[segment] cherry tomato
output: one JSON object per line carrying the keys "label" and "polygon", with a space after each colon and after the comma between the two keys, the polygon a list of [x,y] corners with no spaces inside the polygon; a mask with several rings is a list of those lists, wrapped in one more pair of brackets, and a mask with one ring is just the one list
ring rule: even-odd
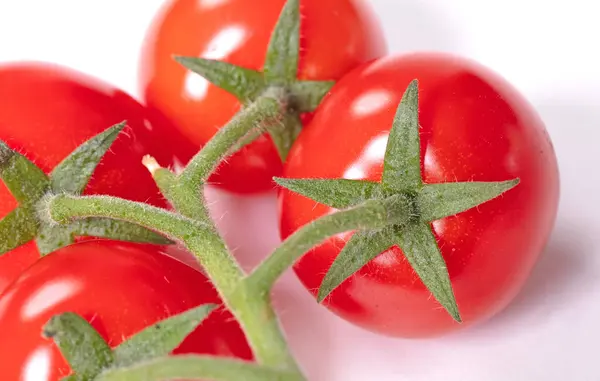
{"label": "cherry tomato", "polygon": [[[12,148],[22,153],[48,174],[51,170],[82,143],[115,124],[127,119],[128,125],[99,164],[86,190],[85,194],[106,194],[149,203],[159,206],[166,205],[148,171],[140,162],[145,154],[153,154],[165,167],[175,161],[175,155],[164,148],[176,146],[165,142],[178,140],[176,133],[172,133],[162,119],[158,121],[148,115],[148,111],[129,95],[108,84],[72,69],[42,62],[20,62],[0,65],[0,138]],[[31,243],[0,257],[0,292],[16,276],[40,256],[35,245]],[[0,181],[0,217],[5,216],[18,205],[4,184]]]}
{"label": "cherry tomato", "polygon": [[[255,70],[262,69],[270,37],[286,0],[260,0],[260,7],[248,0],[174,0],[168,2],[156,18],[147,35],[141,56],[139,82],[143,100],[150,107],[167,116],[198,147],[204,145],[220,127],[227,123],[240,108],[240,104],[234,96],[210,84],[199,76],[185,69],[173,60],[172,55],[197,56],[220,60]],[[302,0],[301,5],[302,18],[301,33],[301,56],[297,78],[315,80],[335,80],[357,65],[385,54],[386,49],[382,33],[366,4],[359,0]],[[264,136],[229,158],[210,179],[211,183],[237,193],[253,193],[273,189],[272,177],[281,173],[282,165],[274,145],[268,136]]]}
{"label": "cherry tomato", "polygon": [[[0,355],[2,359],[1,372],[5,380],[33,380],[56,381],[72,372],[53,342],[41,336],[42,328],[53,315],[66,312],[74,312],[87,319],[112,347],[151,324],[204,303],[220,303],[219,297],[209,281],[202,273],[148,246],[97,240],[79,243],[66,247],[40,259],[7,288],[0,301]],[[190,353],[216,354],[251,359],[252,355],[238,324],[226,310],[220,309],[210,315],[174,352],[179,354]]]}
{"label": "cherry tomato", "polygon": [[[559,195],[559,179],[555,153],[542,120],[522,95],[503,78],[475,62],[446,54],[415,53],[385,58],[363,65],[350,73],[334,87],[316,112],[311,124],[304,129],[292,148],[285,170],[285,178],[341,178],[380,181],[387,140],[396,110],[409,81],[419,79],[422,175],[426,183],[465,181],[499,181],[520,178],[520,184],[500,197],[463,213],[433,222],[432,226],[447,265],[465,327],[494,315],[507,305],[523,285],[544,246],[553,227]],[[378,256],[334,290],[324,304],[341,317],[361,327],[390,336],[421,337],[440,335],[461,328],[439,305],[426,289],[398,247],[393,247]],[[350,235],[333,237],[309,252],[295,264],[294,271],[314,295],[331,264],[342,248]],[[328,207],[288,191],[280,191],[280,235],[285,238],[305,224],[332,211]]]}

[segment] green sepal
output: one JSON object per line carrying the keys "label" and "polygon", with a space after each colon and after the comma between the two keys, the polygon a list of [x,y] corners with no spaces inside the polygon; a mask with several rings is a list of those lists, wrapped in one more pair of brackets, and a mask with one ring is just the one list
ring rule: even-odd
{"label": "green sepal", "polygon": [[293,113],[284,114],[284,118],[281,122],[274,126],[268,127],[267,129],[277,150],[281,160],[285,162],[290,149],[291,149],[292,145],[300,132],[302,128],[302,123],[298,115]]}
{"label": "green sepal", "polygon": [[[271,36],[262,71],[248,69],[225,62],[203,58],[194,57],[174,56],[175,60],[189,70],[202,76],[210,82],[234,95],[248,108],[267,94],[274,91],[281,93],[278,97],[282,107],[284,116],[279,126],[253,129],[237,142],[233,143],[227,151],[230,155],[262,136],[265,132],[269,133],[282,161],[286,159],[291,146],[303,126],[299,118],[302,113],[314,111],[333,85],[333,81],[297,80],[300,51],[300,0],[288,0],[285,4]],[[257,118],[256,124],[260,124],[263,119]]]}
{"label": "green sepal", "polygon": [[38,167],[24,156],[8,147],[4,142],[0,141],[0,176],[7,187],[16,200],[21,204],[35,202],[46,192],[49,187],[49,180],[46,174]]}
{"label": "green sepal", "polygon": [[495,198],[518,185],[519,179],[495,182],[466,182],[450,183],[428,184],[422,188],[417,197],[422,220],[428,222],[457,214],[475,207]]}
{"label": "green sepal", "polygon": [[[519,184],[519,179],[494,182],[474,182],[431,184],[423,184],[421,173],[419,122],[419,95],[418,80],[412,80],[407,88],[397,109],[389,136],[384,158],[382,179],[381,183],[371,183],[360,180],[328,179],[290,179],[274,178],[279,185],[326,205],[340,209],[352,207],[361,202],[383,202],[382,214],[388,222],[378,227],[360,227],[346,244],[326,274],[318,294],[318,300],[322,301],[332,290],[387,248],[394,245],[401,247],[410,264],[431,293],[458,323],[461,319],[447,267],[429,223],[434,220],[454,215],[496,198]],[[321,217],[321,221],[335,220],[336,213]],[[339,225],[344,221],[335,221]]]}
{"label": "green sepal", "polygon": [[291,86],[291,93],[294,94],[293,105],[296,111],[301,113],[314,111],[320,104],[323,99],[335,84],[335,81],[313,81],[303,80],[295,82]]}
{"label": "green sepal", "polygon": [[44,255],[75,242],[76,236],[88,236],[134,242],[156,244],[168,244],[173,243],[159,234],[137,225],[115,220],[90,218],[77,221],[67,226],[57,226],[42,215],[37,212],[38,205],[51,189],[56,193],[66,193],[78,195],[82,193],[98,164],[127,123],[121,122],[92,137],[77,148],[52,171],[50,177],[25,157],[11,149],[4,143],[0,141],[0,176],[20,205],[0,221],[0,254],[5,253],[30,241],[35,239],[40,253]]}
{"label": "green sepal", "polygon": [[384,169],[382,177],[382,184],[385,189],[396,191],[414,190],[422,184],[420,157],[419,119],[418,114],[418,81],[413,79],[407,88],[398,107],[389,136],[384,161]]}
{"label": "green sepal", "polygon": [[47,338],[51,338],[60,349],[61,353],[68,362],[71,368],[80,380],[91,380],[103,370],[113,363],[113,355],[112,351],[106,342],[94,328],[84,319],[79,315],[69,312],[52,317],[43,328],[43,336]]}
{"label": "green sepal", "polygon": [[182,343],[186,337],[196,329],[208,316],[217,306],[213,304],[205,304],[163,320],[146,328],[133,336],[118,346],[114,349],[115,367],[125,367],[139,362],[146,361],[168,355]]}
{"label": "green sepal", "polygon": [[102,158],[109,149],[119,134],[127,124],[124,121],[109,128],[88,140],[78,147],[66,158],[54,168],[50,175],[50,179],[52,190],[56,193],[63,192],[73,194],[82,194],[98,164]]}
{"label": "green sepal", "polygon": [[252,101],[264,91],[266,84],[262,73],[225,62],[202,58],[192,57],[174,56],[175,60],[186,68],[201,76],[214,85],[234,95],[243,103],[247,103]]}
{"label": "green sepal", "polygon": [[12,250],[25,244],[35,238],[38,232],[39,224],[34,211],[31,207],[23,206],[19,206],[4,217],[0,222],[0,256]]}
{"label": "green sepal", "polygon": [[320,286],[316,300],[320,303],[336,288],[343,282],[359,270],[370,261],[380,254],[394,245],[393,232],[391,228],[386,228],[382,230],[369,230],[358,232],[352,235],[329,269]]}
{"label": "green sepal", "polygon": [[461,319],[450,279],[445,261],[439,249],[438,244],[429,224],[423,223],[412,224],[397,232],[397,242],[396,242],[421,280],[436,299],[458,323]]}
{"label": "green sepal", "polygon": [[86,218],[74,221],[67,225],[48,225],[42,228],[36,239],[38,249],[42,255],[46,255],[59,249],[74,243],[76,237],[94,237],[129,242],[144,243],[160,245],[166,245],[174,243],[165,237],[141,226],[124,221],[105,218]]}
{"label": "green sepal", "polygon": [[288,0],[285,4],[270,39],[263,70],[265,78],[268,83],[277,84],[290,84],[296,81],[299,60],[300,42],[300,4],[299,0]]}
{"label": "green sepal", "polygon": [[343,179],[295,179],[275,177],[274,180],[277,184],[287,189],[323,204],[338,209],[342,209],[354,206],[364,201],[375,197],[379,195],[380,183],[361,180]]}

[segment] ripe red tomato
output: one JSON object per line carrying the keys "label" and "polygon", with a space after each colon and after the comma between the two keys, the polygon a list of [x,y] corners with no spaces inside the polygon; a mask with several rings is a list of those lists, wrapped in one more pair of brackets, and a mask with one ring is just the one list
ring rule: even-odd
{"label": "ripe red tomato", "polygon": [[[204,303],[220,303],[217,293],[203,274],[190,267],[159,252],[156,248],[140,245],[102,241],[86,241],[59,250],[39,260],[7,288],[0,301],[0,355],[2,359],[0,370],[5,380],[34,380],[55,381],[70,373],[70,369],[53,342],[41,337],[42,328],[53,315],[65,312],[74,312],[87,319],[112,347],[151,324]],[[182,344],[174,353],[193,353],[216,354],[251,359],[252,355],[238,324],[226,310],[219,310],[209,316]]]}
{"label": "ripe red tomato", "polygon": [[[416,53],[384,58],[358,68],[347,75],[335,86],[316,112],[312,123],[303,130],[291,151],[285,170],[285,178],[341,178],[380,181],[386,144],[396,109],[409,82],[415,78],[420,81],[420,106],[422,173],[425,183],[464,181],[500,181],[520,177],[520,184],[502,196],[463,213],[436,221],[432,225],[451,277],[464,327],[493,315],[509,303],[522,286],[545,244],[553,226],[557,209],[559,178],[555,154],[543,122],[521,94],[501,77],[476,63],[446,54]],[[429,294],[398,247],[394,247],[382,253],[336,289],[324,303],[327,307],[348,321],[373,331],[393,336],[418,337],[439,335],[460,328]],[[350,235],[343,235],[333,238],[306,254],[295,266],[295,271],[305,286],[315,295],[324,276]],[[280,191],[280,225],[282,238],[286,238],[301,226],[331,211],[326,206],[287,191]]]}
{"label": "ripe red tomato", "polygon": [[[140,63],[140,90],[147,105],[165,115],[198,147],[204,145],[220,127],[227,123],[240,108],[240,104],[234,96],[210,84],[197,75],[185,69],[172,59],[173,54],[217,59],[255,70],[262,70],[270,36],[286,0],[260,0],[260,8],[253,2],[245,0],[173,0],[168,2],[157,17],[147,35]],[[315,80],[335,80],[357,65],[385,54],[386,48],[382,34],[369,9],[359,0],[302,0],[301,5],[302,18],[301,33],[301,56],[297,78]],[[265,191],[273,188],[272,176],[281,175],[282,165],[274,145],[268,136],[264,136],[228,159],[209,180],[213,183],[236,193],[248,193]]]}
{"label": "ripe red tomato", "polygon": [[[144,154],[152,154],[166,166],[174,161],[174,154],[165,148],[177,146],[164,141],[178,141],[178,135],[168,130],[163,120],[157,121],[149,116],[147,110],[129,95],[108,84],[74,70],[52,64],[36,62],[0,64],[0,138],[12,148],[22,153],[48,173],[80,144],[114,124],[127,120],[128,126],[101,161],[84,193],[91,194],[107,194],[161,206],[166,206],[153,180],[141,161]],[[0,257],[0,291],[22,271],[39,257],[35,243],[29,244]],[[4,184],[0,181],[0,219],[11,211],[18,205]]]}

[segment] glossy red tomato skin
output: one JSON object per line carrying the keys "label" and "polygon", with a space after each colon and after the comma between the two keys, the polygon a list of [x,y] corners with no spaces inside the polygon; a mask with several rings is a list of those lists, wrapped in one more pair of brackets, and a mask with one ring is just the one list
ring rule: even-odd
{"label": "glossy red tomato skin", "polygon": [[[409,82],[416,78],[420,83],[420,124],[422,174],[426,183],[465,181],[497,181],[520,178],[520,185],[498,198],[458,215],[433,222],[432,226],[449,270],[463,322],[462,326],[455,323],[431,296],[409,265],[399,248],[395,247],[381,254],[346,281],[324,302],[327,307],[343,318],[361,327],[390,336],[411,337],[438,336],[489,318],[506,306],[521,288],[545,245],[554,223],[559,195],[559,176],[554,149],[541,119],[525,98],[503,78],[483,66],[463,58],[445,54],[424,52],[384,58],[356,69],[336,85],[317,111],[311,124],[303,130],[291,151],[283,176],[293,178],[348,178],[380,181],[386,141],[396,109]],[[306,287],[315,294],[328,269],[349,235],[335,237],[309,252],[296,264],[294,270]],[[329,212],[327,207],[287,191],[281,191],[279,200],[281,237],[285,238],[303,225]],[[331,150],[332,141],[341,149]]]}
{"label": "glossy red tomato skin", "polygon": [[[4,380],[31,380],[56,381],[70,373],[70,369],[52,341],[42,338],[42,328],[51,316],[69,311],[79,314],[89,321],[107,341],[111,347],[117,346],[127,337],[158,321],[201,304],[221,302],[211,284],[203,274],[188,266],[161,253],[158,249],[147,246],[109,241],[87,241],[61,249],[39,260],[6,289],[0,300],[0,336],[3,344],[0,348],[1,361],[0,368]],[[213,354],[251,359],[252,355],[239,326],[227,311],[219,310],[210,316],[175,352]]]}
{"label": "glossy red tomato skin", "polygon": [[[175,152],[170,152],[164,147],[186,146],[182,144],[164,144],[170,141],[178,141],[182,138],[160,119],[153,115],[129,95],[111,85],[85,74],[69,68],[44,62],[15,62],[0,64],[0,138],[12,148],[22,153],[48,173],[82,143],[115,124],[127,120],[127,127],[101,161],[85,191],[86,194],[106,194],[162,206],[166,205],[147,169],[141,164],[142,157],[146,154],[154,155],[164,166],[172,165],[177,156]],[[40,256],[34,243],[0,257],[0,291],[16,276]],[[0,182],[0,217],[5,216],[18,205],[4,184]]]}
{"label": "glossy red tomato skin", "polygon": [[28,243],[0,256],[0,294],[22,272],[39,259],[40,254],[34,241]]}
{"label": "glossy red tomato skin", "polygon": [[[234,96],[208,83],[196,74],[188,71],[173,60],[171,55],[196,56],[220,60],[255,70],[262,70],[269,39],[286,0],[261,0],[260,7],[246,0],[223,0],[218,2],[206,0],[171,0],[163,7],[147,34],[140,62],[139,78],[140,90],[147,105],[170,118],[183,134],[200,147],[206,143],[220,127],[226,124],[240,108],[240,103]],[[302,0],[301,53],[298,76],[302,79],[321,80],[335,80],[357,65],[384,55],[387,49],[380,29],[367,4],[361,0]],[[254,193],[273,189],[272,177],[281,174],[282,165],[271,139],[265,135],[228,159],[210,179],[212,183],[234,193]]]}

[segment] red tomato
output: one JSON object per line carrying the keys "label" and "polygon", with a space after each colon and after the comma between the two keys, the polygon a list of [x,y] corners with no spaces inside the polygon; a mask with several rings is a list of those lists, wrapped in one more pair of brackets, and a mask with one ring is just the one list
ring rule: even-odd
{"label": "red tomato", "polygon": [[[12,148],[22,153],[48,173],[80,144],[114,124],[127,120],[128,126],[117,140],[98,166],[85,192],[89,194],[107,194],[161,206],[165,204],[147,169],[140,163],[144,154],[153,154],[164,165],[171,165],[175,156],[164,147],[176,147],[164,141],[178,141],[177,135],[166,134],[168,126],[149,117],[147,110],[130,96],[110,85],[71,69],[41,62],[0,64],[0,138]],[[16,276],[40,256],[35,245],[31,243],[10,253],[0,257],[0,291]],[[18,205],[3,183],[0,181],[0,217],[4,216]]]}
{"label": "red tomato", "polygon": [[[42,328],[53,315],[65,312],[74,312],[88,320],[108,342],[111,347],[115,347],[125,339],[160,320],[204,303],[220,303],[217,293],[203,274],[147,246],[103,241],[87,241],[61,249],[39,260],[7,288],[0,301],[0,355],[2,359],[0,370],[5,380],[33,380],[56,381],[70,373],[70,369],[52,341],[41,337]],[[216,354],[251,359],[252,355],[239,326],[230,314],[223,309],[214,313],[187,338],[175,353],[193,353]]]}
{"label": "red tomato", "polygon": [[[210,84],[197,75],[185,69],[173,60],[172,54],[217,59],[255,70],[262,70],[270,36],[286,0],[261,0],[259,8],[254,2],[246,0],[171,0],[161,11],[148,32],[140,63],[140,90],[147,105],[165,115],[198,147],[204,145],[220,127],[227,123],[240,108],[240,104],[234,96]],[[385,54],[386,50],[382,34],[369,9],[359,0],[302,0],[301,56],[298,78],[314,80],[335,80],[357,65]],[[231,157],[209,181],[232,192],[245,193],[265,191],[273,188],[272,176],[281,174],[282,164],[270,137],[264,136]]]}
{"label": "red tomato", "polygon": [[[396,109],[409,82],[415,78],[420,81],[420,106],[422,173],[425,183],[468,181],[498,181],[520,178],[520,184],[502,196],[468,211],[436,221],[432,225],[447,265],[465,327],[491,316],[506,306],[523,285],[547,240],[555,220],[559,190],[559,179],[555,153],[542,121],[524,97],[501,77],[474,62],[444,54],[415,53],[408,55],[384,58],[357,68],[335,86],[317,111],[312,122],[300,135],[292,149],[285,170],[285,178],[341,178],[380,181],[386,144]],[[460,328],[440,306],[425,288],[398,247],[393,247],[375,258],[333,292],[324,304],[344,319],[370,330],[392,336],[419,337],[439,335]],[[310,291],[315,294],[324,276],[349,235],[333,238],[306,254],[295,266],[295,272]],[[280,194],[280,219],[281,235],[284,239],[303,225],[331,211],[323,205],[283,190]]]}

